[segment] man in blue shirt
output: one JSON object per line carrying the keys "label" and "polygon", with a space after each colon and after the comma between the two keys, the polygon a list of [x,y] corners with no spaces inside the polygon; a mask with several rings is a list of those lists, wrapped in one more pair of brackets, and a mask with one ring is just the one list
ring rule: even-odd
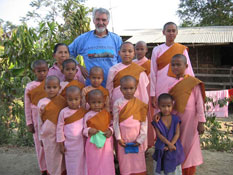
{"label": "man in blue shirt", "polygon": [[[87,78],[87,74],[93,66],[98,66],[102,68],[104,72],[104,80],[102,84],[105,88],[109,68],[118,63],[121,62],[118,52],[122,43],[122,39],[118,35],[107,30],[107,26],[109,23],[110,16],[109,11],[103,8],[98,8],[93,11],[93,21],[95,25],[95,30],[90,31],[83,34],[79,36],[69,45],[70,55],[77,58],[77,55],[83,55],[84,61],[87,71],[83,68],[81,68],[83,75]],[[90,81],[87,79],[87,84],[90,84]]]}

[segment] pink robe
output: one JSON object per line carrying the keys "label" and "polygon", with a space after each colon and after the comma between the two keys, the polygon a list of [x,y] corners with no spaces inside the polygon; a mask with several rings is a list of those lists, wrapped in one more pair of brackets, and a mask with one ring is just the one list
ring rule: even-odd
{"label": "pink robe", "polygon": [[[90,138],[88,135],[88,130],[91,128],[87,127],[87,121],[93,117],[98,113],[90,110],[84,117],[84,126],[83,135],[87,137],[86,146],[85,144],[86,161],[88,173],[88,175],[114,175],[115,173],[114,163],[113,148],[113,141],[112,136],[109,138],[107,138],[105,143],[104,147],[100,148],[97,148],[94,144],[90,142]],[[110,128],[111,130],[113,129],[111,128]]]}
{"label": "pink robe", "polygon": [[[55,75],[56,76],[60,79],[61,83],[63,81],[65,81],[65,77],[63,73],[62,73],[60,69],[56,64],[55,62],[54,65],[50,68],[49,69],[48,75],[47,76]],[[81,68],[80,70],[79,66],[76,66],[77,72],[74,79],[76,79],[84,84],[85,84],[85,80],[81,72]]]}
{"label": "pink robe", "polygon": [[[155,130],[154,130],[152,125],[151,125],[153,114],[154,116],[154,110],[151,104],[150,98],[149,100],[149,104],[148,117],[147,115],[148,119],[148,133],[147,138],[148,146],[150,147],[154,146],[156,135]],[[133,60],[135,63],[141,66],[142,65],[149,60],[147,59],[149,58],[144,57],[143,58],[139,60],[137,59]],[[148,94],[150,94],[150,82],[147,87]],[[149,82],[150,80],[150,73],[148,76]]]}
{"label": "pink robe", "polygon": [[46,171],[47,169],[45,159],[44,150],[40,143],[38,136],[38,116],[39,114],[38,107],[31,103],[30,99],[28,95],[29,91],[30,91],[35,88],[41,84],[42,83],[37,81],[33,81],[29,83],[28,83],[25,90],[24,101],[25,110],[26,124],[27,125],[33,124],[35,131],[35,132],[33,135],[35,147],[37,155],[38,162],[40,170],[41,171]]}
{"label": "pink robe", "polygon": [[67,175],[86,175],[87,173],[85,158],[84,145],[84,138],[82,133],[83,131],[83,118],[74,122],[69,124],[65,124],[64,120],[74,114],[77,110],[73,110],[67,107],[60,112],[58,120],[57,129],[57,142],[64,142],[65,148],[66,149],[65,156]]}
{"label": "pink robe", "polygon": [[[116,100],[123,96],[122,92],[120,90],[120,86],[114,88],[113,82],[114,78],[117,74],[120,71],[128,67],[130,65],[124,65],[123,63],[119,63],[113,66],[109,69],[108,77],[106,87],[109,91],[110,97],[110,102],[112,106]],[[149,100],[149,97],[147,91],[147,87],[149,83],[149,80],[145,72],[141,72],[140,75],[138,84],[137,89],[135,93],[135,97],[136,97],[145,103],[148,104]]]}
{"label": "pink robe", "polygon": [[[41,117],[42,116],[38,117],[38,130],[39,140],[42,141],[45,154],[45,159],[48,173],[52,175],[61,175],[65,169],[65,163],[63,154],[61,154],[60,150],[59,145],[56,141],[56,128],[57,126],[49,120],[46,120],[43,124]],[[50,102],[50,99],[46,98],[44,98],[39,101],[38,106],[39,110]]]}
{"label": "pink robe", "polygon": [[[204,122],[206,121],[204,111],[204,104],[201,92],[200,86],[199,85],[194,87],[188,100],[184,113],[181,113],[177,112],[176,115],[180,117],[181,122],[180,129],[180,137],[181,143],[183,147],[185,155],[185,160],[182,165],[182,169],[187,168],[194,166],[197,166],[203,163],[202,153],[201,151],[199,135],[197,130],[198,122]],[[180,78],[179,80],[175,79],[175,83],[170,86],[171,88],[177,83],[183,79],[184,78]]]}
{"label": "pink robe", "polygon": [[145,153],[147,142],[146,144],[147,131],[147,127],[148,125],[147,120],[144,122],[140,122],[137,120],[133,119],[133,116],[131,116],[127,119],[119,123],[119,114],[120,112],[128,102],[124,97],[122,97],[117,100],[114,104],[113,109],[113,113],[114,117],[113,122],[114,131],[116,139],[117,140],[123,139],[126,143],[138,141],[136,142],[140,143],[139,149],[139,153],[125,154],[125,152],[124,147],[123,147],[118,144],[118,152],[117,150],[120,170],[121,175],[129,175],[135,173],[139,173],[146,172],[146,168]]}
{"label": "pink robe", "polygon": [[59,93],[60,95],[63,90],[69,83],[68,81],[63,81],[61,82],[60,83],[61,89],[60,89]]}
{"label": "pink robe", "polygon": [[[174,77],[170,77],[167,75],[169,66],[169,64],[162,69],[160,70],[158,70],[157,65],[157,60],[164,52],[168,50],[171,46],[169,48],[165,43],[163,44],[158,46],[153,49],[151,60],[151,73],[150,96],[155,96],[156,98],[157,99],[160,94],[164,93],[168,93],[168,85],[173,83],[175,82],[175,78]],[[188,53],[186,49],[183,54],[186,56],[187,60],[188,67],[185,72],[185,74],[190,74],[188,75],[194,76],[194,75]]]}

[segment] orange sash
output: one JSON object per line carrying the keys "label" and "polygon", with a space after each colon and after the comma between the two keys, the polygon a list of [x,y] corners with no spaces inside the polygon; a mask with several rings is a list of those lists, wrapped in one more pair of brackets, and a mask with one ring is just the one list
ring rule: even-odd
{"label": "orange sash", "polygon": [[72,80],[72,81],[68,83],[64,89],[62,91],[60,95],[62,95],[64,98],[66,95],[66,89],[71,86],[76,86],[80,88],[80,91],[84,86],[85,85],[77,80]]}
{"label": "orange sash", "polygon": [[171,71],[171,65],[170,63],[173,56],[177,54],[183,54],[185,49],[187,49],[187,47],[178,43],[174,43],[172,46],[159,57],[156,62],[157,62],[158,70],[160,70],[169,64],[168,74],[167,75],[171,77],[175,77],[176,79],[176,75]]}
{"label": "orange sash", "polygon": [[[102,86],[97,87],[99,88],[95,88],[99,90],[103,93],[104,97],[105,101],[106,99],[109,95],[109,91],[105,88]],[[87,102],[88,100],[88,93],[90,92],[88,92],[85,97],[86,99]]]}
{"label": "orange sash", "polygon": [[38,103],[40,99],[41,99],[47,96],[47,94],[45,90],[45,81],[46,80],[42,81],[40,85],[33,89],[28,92],[28,95],[30,99],[31,103],[37,106]]}
{"label": "orange sash", "polygon": [[70,124],[74,122],[83,118],[87,111],[85,111],[87,110],[83,108],[79,108],[75,113],[70,116],[71,117],[65,118],[64,122],[65,120],[65,125]]}
{"label": "orange sash", "polygon": [[141,101],[135,97],[135,98],[132,99],[128,101],[128,102],[120,112],[119,117],[119,122],[121,122],[127,119],[131,116],[133,115],[133,117],[135,120],[139,120],[141,122],[147,121],[146,120],[148,109],[148,105]]}
{"label": "orange sash", "polygon": [[58,95],[52,99],[51,100],[45,107],[45,111],[42,115],[42,121],[45,122],[46,120],[50,120],[52,122],[56,125],[57,123],[58,117],[61,110],[67,106],[67,104],[65,98],[59,95]]}
{"label": "orange sash", "polygon": [[176,110],[181,113],[184,113],[188,100],[192,91],[195,86],[200,85],[203,99],[203,102],[205,102],[205,90],[204,83],[198,79],[194,77],[187,75],[185,75],[184,79],[177,83],[169,92],[173,97],[175,102],[175,107],[174,105],[175,110]]}
{"label": "orange sash", "polygon": [[93,117],[87,121],[87,126],[93,128],[98,129],[96,130],[100,130],[104,132],[109,128],[111,117],[109,112],[105,109],[104,109],[98,113]]}
{"label": "orange sash", "polygon": [[135,79],[136,77],[137,82],[139,81],[140,73],[146,70],[141,66],[140,66],[135,63],[131,63],[131,65],[126,68],[122,70],[117,73],[113,80],[114,88],[118,87],[120,84],[120,79],[125,76],[128,75],[130,75],[134,77]]}
{"label": "orange sash", "polygon": [[141,65],[145,70],[146,74],[149,75],[151,70],[151,62],[152,61],[148,60],[143,64]]}

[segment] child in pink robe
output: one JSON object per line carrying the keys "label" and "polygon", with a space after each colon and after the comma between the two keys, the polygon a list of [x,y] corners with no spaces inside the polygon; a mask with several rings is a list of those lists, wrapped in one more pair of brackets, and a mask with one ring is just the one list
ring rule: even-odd
{"label": "child in pink robe", "polygon": [[[178,32],[176,23],[171,22],[169,22],[164,25],[163,32],[166,38],[166,42],[165,43],[154,48],[152,53],[151,62],[151,77],[150,90],[150,94],[153,108],[157,108],[156,101],[156,100],[160,94],[164,93],[168,93],[168,85],[175,82],[174,78],[170,76],[168,76],[168,72],[170,64],[169,65],[170,61],[168,61],[168,64],[161,69],[159,71],[158,64],[158,59],[171,49],[175,43],[175,39]],[[168,59],[170,59],[176,54],[183,54],[187,57],[187,61],[188,67],[185,72],[187,74],[194,76],[194,75],[188,53],[187,49],[182,49],[184,50],[175,50]],[[178,52],[183,52],[181,53]]]}
{"label": "child in pink robe", "polygon": [[79,81],[74,79],[77,72],[76,68],[76,64],[75,60],[71,59],[66,59],[68,60],[63,61],[62,66],[62,71],[65,77],[65,80],[60,83],[61,87],[59,94],[60,93],[64,98],[66,93],[65,92],[67,87],[72,86],[76,86],[82,90],[84,86],[84,84],[83,83]]}
{"label": "child in pink robe", "polygon": [[[121,74],[125,75],[131,75],[133,76],[137,70],[141,69],[144,70],[140,72],[137,81],[138,82],[137,89],[135,93],[135,96],[145,103],[147,104],[149,101],[149,99],[147,91],[147,87],[149,83],[149,80],[146,74],[144,69],[136,64],[132,61],[135,55],[134,47],[132,43],[128,42],[124,42],[121,46],[119,53],[122,59],[122,63],[119,63],[111,67],[109,70],[106,88],[109,90],[110,98],[110,102],[112,106],[116,100],[121,97],[123,97],[123,95],[120,89],[119,81],[116,80],[117,75],[119,78],[123,77],[118,74],[125,70],[125,72]],[[130,66],[132,66],[136,67],[130,70],[132,71],[126,71]]]}
{"label": "child in pink robe", "polygon": [[98,89],[102,91],[104,95],[105,101],[105,106],[106,110],[110,111],[109,93],[107,89],[106,89],[100,84],[103,82],[104,78],[104,73],[102,68],[97,66],[93,66],[95,67],[92,67],[89,73],[89,80],[90,78],[91,85],[85,87],[82,91],[82,101],[81,103],[83,108],[87,109],[88,110],[90,108],[86,100],[87,96],[87,95],[91,90]]}
{"label": "child in pink robe", "polygon": [[40,97],[38,97],[38,100],[35,101],[35,104],[33,104],[31,94],[32,90],[36,88],[40,85],[42,84],[46,77],[48,72],[48,66],[45,60],[36,60],[32,65],[33,71],[35,74],[37,79],[27,84],[26,86],[24,98],[25,115],[26,119],[26,123],[29,132],[33,133],[33,137],[39,166],[40,170],[42,174],[46,174],[47,168],[46,166],[44,152],[43,147],[41,147],[40,142],[38,136],[38,118],[39,112],[37,106],[37,104]]}
{"label": "child in pink robe", "polygon": [[[206,121],[204,111],[204,107],[203,94],[204,90],[199,84],[194,86],[188,98],[186,106],[182,105],[180,107],[185,107],[183,112],[178,110],[178,108],[175,109],[181,121],[180,128],[180,137],[181,143],[183,147],[185,155],[185,160],[182,165],[183,175],[195,175],[195,167],[203,163],[202,153],[200,146],[199,134],[204,134],[204,122]],[[176,104],[180,97],[183,103],[183,96],[188,93],[186,89],[187,85],[186,85],[178,90],[184,94],[179,97],[174,95],[173,92],[177,93],[178,92],[172,89],[188,77],[192,77],[188,75],[185,75],[185,71],[188,66],[187,61],[185,56],[181,54],[177,54],[172,58],[171,65],[172,71],[178,78],[174,78],[174,82],[169,86],[170,88],[169,92],[173,97]],[[193,77],[192,79],[199,81]],[[192,83],[187,83],[190,84]]]}
{"label": "child in pink robe", "polygon": [[[147,119],[148,105],[144,103],[135,97],[134,96],[137,87],[136,85],[137,83],[135,78],[131,76],[124,76],[121,80],[121,86],[120,88],[124,96],[115,101],[113,108],[113,113],[114,117],[113,122],[113,126],[115,134],[115,137],[118,143],[117,153],[121,175],[129,175],[134,174],[146,175],[146,170],[145,151],[147,147],[146,139],[147,135],[147,125],[148,127]],[[134,143],[134,145],[139,147],[138,153],[125,153],[125,147],[130,143]],[[123,114],[120,113],[124,110]]]}
{"label": "child in pink robe", "polygon": [[[63,73],[62,72],[62,64],[64,60],[69,59],[70,55],[69,50],[67,45],[62,43],[59,43],[55,45],[54,50],[53,57],[54,57],[56,61],[52,67],[50,68],[47,76],[53,75],[57,76],[60,80],[61,82],[65,80],[65,77]],[[76,79],[81,82],[84,83],[85,83],[84,77],[83,76],[81,72],[81,70],[78,65],[76,66],[77,72],[74,79]]]}
{"label": "child in pink robe", "polygon": [[[86,161],[88,173],[88,175],[114,175],[115,173],[114,163],[113,148],[113,141],[112,136],[113,130],[111,126],[110,125],[110,115],[104,107],[104,98],[103,94],[100,90],[96,89],[91,91],[88,94],[88,103],[90,107],[91,110],[84,116],[84,128],[83,133],[87,138],[86,144],[85,145]],[[90,142],[92,136],[93,136],[99,132],[99,130],[103,132],[105,137],[106,137],[106,140],[103,147],[99,148],[94,144]]]}
{"label": "child in pink robe", "polygon": [[[149,80],[150,80],[151,62],[146,56],[147,51],[148,51],[147,45],[144,41],[140,41],[136,43],[135,48],[136,59],[132,61],[135,61],[133,62],[141,66],[146,69],[146,72]],[[147,139],[148,143],[148,147],[150,147],[154,146],[155,139],[156,135],[153,128],[151,124],[152,120],[152,116],[154,115],[154,110],[151,104],[151,100],[149,100],[149,104],[148,121],[148,137]],[[148,94],[150,94],[150,82],[147,87]]]}
{"label": "child in pink robe", "polygon": [[79,88],[75,86],[71,86],[66,89],[66,98],[68,106],[61,111],[59,115],[57,127],[57,142],[59,142],[61,152],[65,154],[65,159],[66,165],[67,175],[86,175],[87,173],[85,158],[84,145],[84,138],[82,133],[83,131],[83,118],[86,112],[86,110],[80,107],[81,96],[81,92]]}
{"label": "child in pink robe", "polygon": [[[56,107],[56,103],[53,103],[53,99],[57,98],[61,99],[65,101],[65,100],[62,96],[58,95],[60,88],[60,83],[59,79],[55,76],[48,76],[46,79],[45,85],[45,89],[47,93],[47,97],[41,99],[38,104],[39,112],[40,114],[38,118],[38,130],[39,140],[41,141],[41,145],[43,146],[45,154],[45,159],[47,167],[47,170],[50,175],[61,175],[65,170],[65,163],[63,154],[60,152],[60,148],[58,143],[56,141],[56,124],[58,116],[58,115],[60,111],[56,111],[57,116],[54,117],[57,117],[52,119],[54,120],[48,119],[43,119],[43,115],[48,111],[50,114],[55,112],[54,110],[50,111],[46,110],[48,106],[52,104],[52,105]],[[62,104],[62,107],[59,106],[59,108],[64,108],[66,104]]]}

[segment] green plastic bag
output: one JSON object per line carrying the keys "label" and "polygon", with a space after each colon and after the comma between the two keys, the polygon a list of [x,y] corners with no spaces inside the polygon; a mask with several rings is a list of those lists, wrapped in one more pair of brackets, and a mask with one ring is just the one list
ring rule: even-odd
{"label": "green plastic bag", "polygon": [[95,134],[96,135],[91,136],[90,141],[91,143],[95,144],[97,148],[102,148],[104,145],[106,141],[106,137],[102,131],[100,131]]}

